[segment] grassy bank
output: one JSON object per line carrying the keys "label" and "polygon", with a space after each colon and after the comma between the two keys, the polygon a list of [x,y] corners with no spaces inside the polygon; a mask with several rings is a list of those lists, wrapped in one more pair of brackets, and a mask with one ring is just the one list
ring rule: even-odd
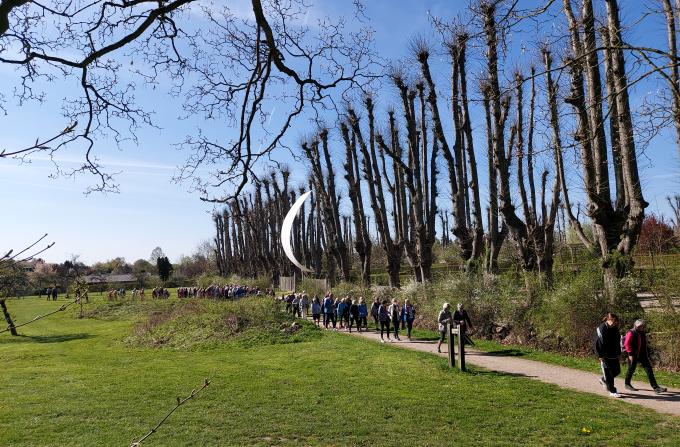
{"label": "grassy bank", "polygon": [[[0,358],[4,364],[0,383],[0,445],[128,445],[133,438],[147,432],[174,404],[175,399],[200,386],[206,376],[213,381],[208,389],[177,411],[146,445],[280,445],[445,445],[454,442],[460,445],[679,445],[680,420],[607,398],[576,393],[520,377],[498,374],[475,369],[466,374],[447,369],[445,359],[332,333],[320,333],[295,343],[245,345],[229,338],[220,343],[195,344],[190,348],[129,343],[137,326],[147,321],[151,309],[140,306],[78,320],[76,310],[70,310],[22,328],[22,337],[0,336]],[[54,303],[29,299],[10,303],[18,322],[54,307]],[[184,338],[193,326],[162,324],[159,329],[171,327]],[[172,306],[171,301],[151,306]]]}

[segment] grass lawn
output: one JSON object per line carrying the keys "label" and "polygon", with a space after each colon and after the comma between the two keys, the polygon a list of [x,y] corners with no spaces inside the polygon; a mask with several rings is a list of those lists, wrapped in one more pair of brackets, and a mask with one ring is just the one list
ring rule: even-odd
{"label": "grass lawn", "polygon": [[[296,446],[341,445],[373,446],[382,445],[438,446],[447,445],[680,445],[680,419],[603,397],[572,392],[532,380],[474,369],[469,374],[447,369],[444,358],[383,345],[337,333],[324,333],[305,342],[250,347],[232,341],[184,349],[134,347],[126,342],[135,321],[143,318],[144,306],[137,306],[138,315],[129,312],[103,319],[78,319],[74,308],[19,329],[22,337],[0,334],[0,446],[128,445],[133,439],[147,432],[173,406],[177,396],[185,396],[208,376],[213,384],[176,412],[144,445]],[[7,302],[18,324],[55,307],[57,303],[34,299]]]}

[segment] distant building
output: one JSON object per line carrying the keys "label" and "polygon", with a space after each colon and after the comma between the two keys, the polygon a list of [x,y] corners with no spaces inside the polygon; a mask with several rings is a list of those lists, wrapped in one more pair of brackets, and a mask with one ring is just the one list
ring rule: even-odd
{"label": "distant building", "polygon": [[133,274],[95,274],[91,275],[87,275],[83,277],[86,283],[91,285],[108,284],[115,284],[119,285],[136,284],[138,281],[138,277]]}

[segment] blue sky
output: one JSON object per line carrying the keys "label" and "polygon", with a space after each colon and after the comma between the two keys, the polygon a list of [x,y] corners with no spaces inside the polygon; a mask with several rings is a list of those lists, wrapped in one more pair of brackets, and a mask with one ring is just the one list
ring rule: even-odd
{"label": "blue sky", "polygon": [[[22,247],[47,232],[56,245],[43,256],[49,261],[60,262],[75,254],[88,263],[120,256],[130,261],[148,257],[153,247],[160,246],[174,262],[183,254],[190,254],[201,241],[213,238],[213,228],[210,216],[213,206],[200,201],[187,185],[173,183],[171,179],[177,167],[187,156],[173,146],[204,123],[200,117],[178,120],[181,110],[181,101],[169,97],[163,90],[140,87],[136,94],[140,104],[155,112],[155,121],[162,129],[140,129],[138,144],[124,142],[120,151],[111,140],[97,141],[97,154],[110,172],[119,172],[120,194],[93,194],[86,196],[82,192],[95,181],[87,176],[51,179],[52,164],[42,156],[35,157],[29,165],[0,158],[0,198],[4,212],[0,224],[0,250]],[[462,11],[467,2],[370,0],[366,2],[366,13],[375,32],[377,52],[386,60],[408,56],[408,43],[415,34],[435,40],[428,14],[450,18]],[[46,136],[65,125],[59,115],[60,101],[70,87],[56,82],[48,92],[48,101],[41,105],[32,104],[19,108],[10,100],[7,105],[8,114],[0,119],[0,146],[10,148],[23,147],[39,136]],[[640,159],[645,197],[650,203],[649,212],[668,213],[664,197],[680,191],[678,171],[680,167],[673,134],[668,132],[656,138]],[[662,21],[650,18],[626,33],[629,40],[664,46]],[[352,17],[350,1],[316,0],[312,17],[342,14]],[[480,173],[485,172],[483,118],[473,110]],[[513,46],[525,41],[530,53],[536,33],[550,31],[528,29],[513,36]],[[435,57],[434,62],[442,97],[446,95],[448,68]],[[72,166],[80,160],[81,154],[75,148],[58,153],[57,158],[64,167]],[[298,122],[288,135],[288,141],[292,144],[311,131],[305,122]],[[378,107],[383,110],[396,99],[393,89],[387,86],[379,96]],[[625,1],[623,12],[624,21],[636,20],[642,8]],[[639,104],[641,96],[655,89],[654,83],[642,83],[633,93],[632,104]],[[18,74],[0,66],[0,85],[14,85]],[[307,169],[293,161],[287,161],[293,168],[294,180],[303,181]],[[526,55],[509,55],[506,67],[517,66]],[[471,75],[481,69],[481,63],[472,59],[469,70]],[[216,130],[230,134],[231,130],[216,122]],[[571,182],[577,184],[578,170],[571,172]],[[443,206],[449,206],[445,195],[441,201]],[[240,2],[240,11],[249,10]],[[291,159],[285,154],[280,154],[280,159]],[[447,183],[442,171],[442,187]]]}

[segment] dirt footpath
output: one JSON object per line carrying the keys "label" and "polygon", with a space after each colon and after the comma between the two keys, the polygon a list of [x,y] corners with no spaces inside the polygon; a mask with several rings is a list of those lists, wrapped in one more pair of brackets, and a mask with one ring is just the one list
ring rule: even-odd
{"label": "dirt footpath", "polygon": [[[531,360],[468,349],[466,349],[466,363],[494,371],[521,376],[560,386],[569,389],[609,397],[608,394],[598,382],[598,375],[592,373]],[[625,402],[650,408],[661,413],[665,413],[680,416],[680,390],[669,388],[667,392],[660,395],[655,394],[648,383],[635,381],[632,385],[640,391],[635,392],[625,391],[623,376],[626,367],[622,364],[622,373],[616,380],[617,391],[624,397],[620,400]],[[447,357],[447,344],[442,344],[442,354],[436,353],[436,342],[426,341],[415,341],[409,342],[404,334],[401,341],[391,341],[391,345]],[[370,330],[362,333],[352,332],[351,336],[358,336],[378,342],[380,341],[380,334]],[[350,335],[345,329],[337,331]]]}

